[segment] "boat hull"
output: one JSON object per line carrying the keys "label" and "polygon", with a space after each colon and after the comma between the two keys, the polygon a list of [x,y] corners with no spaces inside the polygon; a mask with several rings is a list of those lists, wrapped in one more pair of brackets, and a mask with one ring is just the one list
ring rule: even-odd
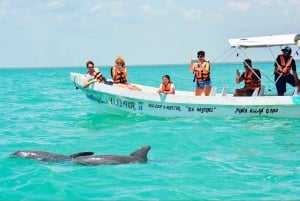
{"label": "boat hull", "polygon": [[71,78],[75,85],[85,93],[88,98],[98,105],[97,107],[100,112],[116,115],[122,115],[130,113],[161,117],[226,117],[224,116],[235,117],[262,116],[281,117],[300,117],[300,96],[266,96],[244,97],[235,97],[231,95],[223,96],[220,94],[213,96],[194,96],[194,92],[188,92],[176,91],[176,95],[166,94],[160,94],[156,93],[156,88],[138,85],[143,91],[137,91],[119,87],[98,83],[91,85],[87,88],[83,88],[82,85],[84,78],[83,74],[71,73]]}

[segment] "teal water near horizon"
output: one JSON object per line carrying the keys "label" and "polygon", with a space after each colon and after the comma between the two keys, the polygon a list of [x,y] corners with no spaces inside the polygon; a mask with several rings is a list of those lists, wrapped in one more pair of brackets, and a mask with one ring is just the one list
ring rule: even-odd
{"label": "teal water near horizon", "polygon": [[[76,90],[69,76],[70,72],[87,72],[84,67],[65,67],[63,68],[6,68],[0,69],[1,88],[0,93],[0,144],[1,148],[0,163],[0,200],[173,200],[300,200],[300,135],[299,131],[300,120],[295,118],[279,118],[259,117],[243,118],[221,117],[207,118],[156,118],[139,115],[116,116],[100,114],[95,106],[80,90]],[[9,157],[16,150],[39,150],[68,155],[82,151],[92,151],[98,154],[110,154],[127,155],[144,145],[151,145],[147,163],[100,166],[86,166],[70,163],[50,163]],[[193,90],[192,76],[187,65],[148,65],[146,66],[128,66],[130,82],[154,86],[159,86],[163,74],[170,74],[177,90]],[[213,85],[220,91],[224,85],[228,85],[228,92],[232,93],[236,86],[234,82],[236,69],[243,71],[242,64],[213,64],[211,73]],[[255,63],[262,70],[263,74],[272,78],[272,63]],[[276,93],[275,88],[264,75],[263,82],[271,95]],[[100,70],[109,78],[109,68],[99,66]],[[293,88],[288,86],[288,93],[292,94]]]}

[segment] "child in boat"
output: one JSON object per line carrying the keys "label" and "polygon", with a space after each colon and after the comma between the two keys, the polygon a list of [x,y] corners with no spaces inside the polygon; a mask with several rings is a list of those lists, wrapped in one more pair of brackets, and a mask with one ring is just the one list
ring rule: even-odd
{"label": "child in boat", "polygon": [[85,88],[89,86],[91,84],[96,82],[100,83],[104,83],[110,85],[112,85],[112,82],[106,80],[106,79],[98,69],[99,68],[95,68],[94,65],[93,61],[87,61],[86,64],[88,71],[86,75],[86,81],[84,81],[83,86]]}
{"label": "child in boat", "polygon": [[158,90],[156,91],[159,93],[174,94],[175,94],[175,87],[172,81],[171,80],[169,75],[164,75],[162,78],[162,82]]}
{"label": "child in boat", "polygon": [[138,87],[129,83],[128,84],[127,77],[128,75],[127,70],[124,59],[120,56],[118,56],[115,60],[115,64],[111,69],[111,74],[113,82],[115,86],[127,88],[129,89],[141,91],[142,90]]}

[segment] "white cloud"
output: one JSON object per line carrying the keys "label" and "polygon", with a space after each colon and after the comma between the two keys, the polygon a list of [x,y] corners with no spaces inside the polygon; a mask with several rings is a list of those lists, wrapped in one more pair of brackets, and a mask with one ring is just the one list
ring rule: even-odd
{"label": "white cloud", "polygon": [[167,11],[168,12],[166,8],[161,8],[155,7],[151,5],[147,4],[144,4],[140,6],[140,8],[143,14],[143,18],[144,16],[146,19],[151,21],[165,19],[167,15]]}
{"label": "white cloud", "polygon": [[190,20],[192,20],[200,18],[202,14],[202,11],[200,9],[196,9],[192,8],[190,9],[182,9],[183,12],[182,13],[185,18],[185,19]]}
{"label": "white cloud", "polygon": [[168,1],[167,4],[167,8],[168,8],[170,13],[175,13],[175,15],[178,15],[183,17],[184,19],[189,20],[193,20],[198,19],[202,16],[203,12],[202,10],[197,8],[191,7],[184,7],[174,3],[170,1]]}
{"label": "white cloud", "polygon": [[97,12],[102,10],[104,8],[104,4],[102,3],[98,3],[96,4],[91,7],[91,11],[93,12]]}
{"label": "white cloud", "polygon": [[124,3],[121,1],[110,1],[108,2],[103,2],[103,3],[101,2],[96,4],[91,7],[91,11],[96,12],[106,9],[104,10],[108,10],[121,9]]}
{"label": "white cloud", "polygon": [[256,5],[263,6],[267,6],[271,5],[271,3],[275,1],[272,0],[257,0],[253,3]]}
{"label": "white cloud", "polygon": [[10,5],[9,1],[2,1],[4,2],[0,2],[0,17],[2,17],[6,15],[7,13],[7,9]]}
{"label": "white cloud", "polygon": [[250,10],[251,6],[251,3],[249,2],[232,1],[231,1],[230,1],[226,3],[226,6],[231,9],[242,12],[246,12],[246,11]]}
{"label": "white cloud", "polygon": [[141,6],[142,10],[145,12],[151,12],[152,11],[152,7],[148,4],[145,4]]}
{"label": "white cloud", "polygon": [[101,2],[96,4],[91,7],[91,11],[99,14],[100,13],[106,13],[111,16],[117,17],[124,16],[123,8],[122,10],[124,4],[123,1],[109,1],[105,2]]}
{"label": "white cloud", "polygon": [[46,6],[47,8],[54,9],[61,7],[62,3],[62,2],[57,0],[53,0],[49,2],[46,4]]}
{"label": "white cloud", "polygon": [[111,4],[112,7],[115,8],[121,8],[119,7],[123,6],[123,2],[121,1],[113,1]]}

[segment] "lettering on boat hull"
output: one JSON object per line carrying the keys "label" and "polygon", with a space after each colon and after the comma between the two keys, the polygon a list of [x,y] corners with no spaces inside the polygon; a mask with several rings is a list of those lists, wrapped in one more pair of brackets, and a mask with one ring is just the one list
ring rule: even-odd
{"label": "lettering on boat hull", "polygon": [[159,104],[149,103],[148,106],[150,108],[157,109],[168,110],[172,110],[181,111],[181,107],[180,106],[170,105]]}
{"label": "lettering on boat hull", "polygon": [[279,112],[279,109],[277,108],[268,108],[262,107],[254,108],[238,107],[240,108],[236,108],[234,113],[241,114],[260,114],[258,115],[267,114],[274,114]]}
{"label": "lettering on boat hull", "polygon": [[136,105],[134,101],[129,101],[116,98],[111,98],[113,97],[109,98],[107,102],[112,105],[116,105],[115,106],[128,109],[133,110],[135,111],[136,109],[135,105]]}
{"label": "lettering on boat hull", "polygon": [[113,96],[108,94],[94,93],[86,93],[88,97],[97,103],[103,105],[114,110],[135,113],[140,113],[148,115],[159,116],[214,116],[216,115],[221,116],[225,114],[229,115],[242,116],[276,116],[281,114],[284,108],[273,106],[236,106],[204,105],[198,104],[191,105],[176,103],[170,103],[150,101],[146,101],[136,99],[117,96]]}
{"label": "lettering on boat hull", "polygon": [[190,106],[186,106],[188,112],[192,112],[207,113],[213,113],[214,111],[215,109],[216,111],[216,107],[198,107]]}

